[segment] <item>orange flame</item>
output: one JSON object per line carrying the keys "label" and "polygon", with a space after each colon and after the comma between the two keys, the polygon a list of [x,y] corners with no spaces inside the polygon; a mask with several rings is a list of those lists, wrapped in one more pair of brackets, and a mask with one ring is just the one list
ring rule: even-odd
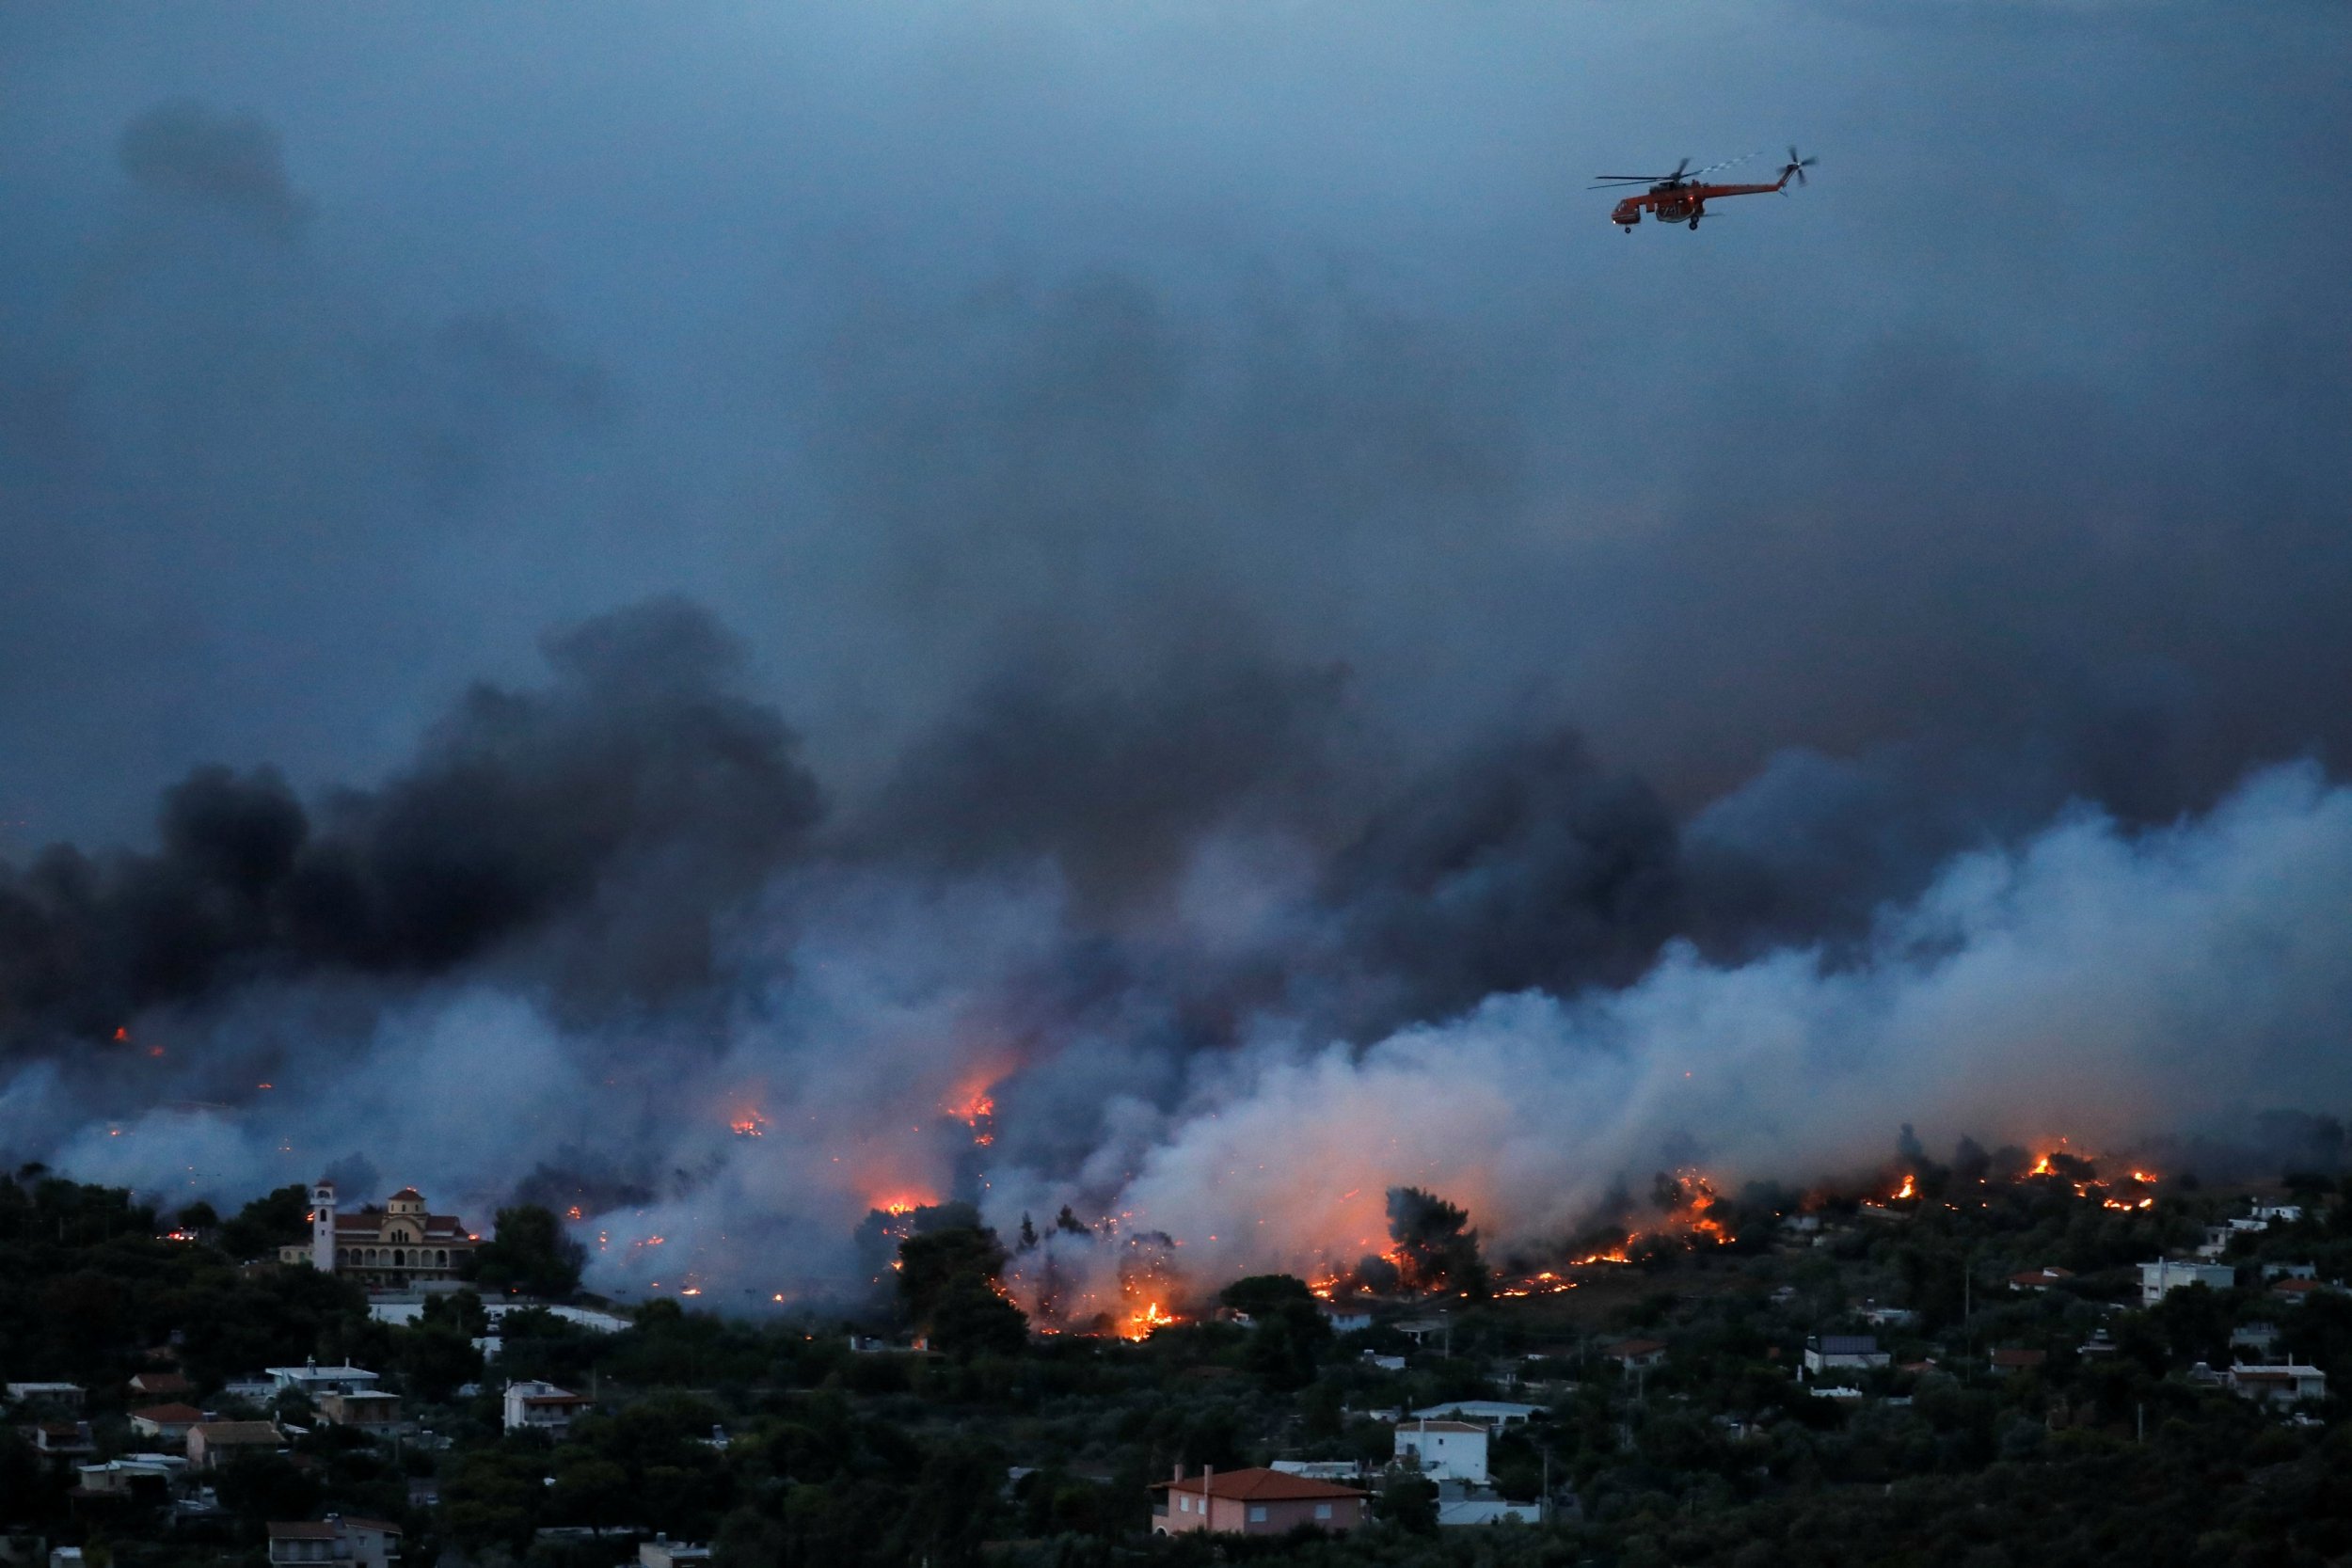
{"label": "orange flame", "polygon": [[1136,1342],[1147,1338],[1159,1328],[1178,1323],[1179,1319],[1166,1312],[1157,1301],[1150,1301],[1129,1313],[1119,1331],[1120,1337]]}
{"label": "orange flame", "polygon": [[1892,1199],[1899,1200],[1914,1198],[1917,1196],[1915,1175],[1906,1173],[1899,1187],[1892,1196]]}

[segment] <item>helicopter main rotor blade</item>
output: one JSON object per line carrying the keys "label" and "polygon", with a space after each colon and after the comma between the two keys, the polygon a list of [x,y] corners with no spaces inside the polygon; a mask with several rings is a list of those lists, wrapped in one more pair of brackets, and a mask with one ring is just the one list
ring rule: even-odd
{"label": "helicopter main rotor blade", "polygon": [[1760,155],[1760,150],[1736,156],[1701,168],[1692,172],[1691,178],[1695,179],[1734,166],[1750,160]]}

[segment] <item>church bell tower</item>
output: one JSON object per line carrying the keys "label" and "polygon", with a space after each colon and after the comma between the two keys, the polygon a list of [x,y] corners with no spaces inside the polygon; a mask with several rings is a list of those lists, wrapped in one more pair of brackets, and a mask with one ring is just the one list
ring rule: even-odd
{"label": "church bell tower", "polygon": [[321,1273],[334,1273],[336,1265],[336,1191],[331,1181],[322,1179],[311,1189],[312,1262]]}

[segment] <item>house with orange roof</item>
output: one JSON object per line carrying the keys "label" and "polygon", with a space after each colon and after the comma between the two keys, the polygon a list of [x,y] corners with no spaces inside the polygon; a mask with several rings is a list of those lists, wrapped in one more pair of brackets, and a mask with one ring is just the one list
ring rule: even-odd
{"label": "house with orange roof", "polygon": [[1152,1529],[1156,1535],[1200,1531],[1251,1535],[1280,1535],[1305,1525],[1343,1533],[1363,1524],[1368,1493],[1360,1489],[1268,1468],[1255,1467],[1218,1472],[1212,1466],[1190,1478],[1179,1464],[1171,1480],[1152,1485]]}
{"label": "house with orange roof", "polygon": [[133,1410],[128,1417],[134,1431],[143,1435],[183,1441],[189,1430],[206,1418],[201,1410],[184,1403],[169,1402]]}

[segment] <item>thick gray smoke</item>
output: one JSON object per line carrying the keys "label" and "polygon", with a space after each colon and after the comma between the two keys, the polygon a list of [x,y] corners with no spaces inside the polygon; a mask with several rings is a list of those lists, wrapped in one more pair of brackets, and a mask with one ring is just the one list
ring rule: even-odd
{"label": "thick gray smoke", "polygon": [[[424,1187],[474,1219],[517,1193],[579,1210],[607,1284],[790,1294],[853,1283],[868,1209],[945,1198],[1164,1230],[1200,1271],[1352,1256],[1401,1183],[1465,1203],[1490,1243],[1539,1242],[1677,1148],[1739,1174],[1810,1175],[1915,1123],[1940,1137],[2165,1130],[2235,1139],[2266,1109],[2341,1109],[2344,760],[2352,747],[2352,536],[2344,532],[2352,320],[2344,176],[2298,152],[2343,142],[2352,19],[2328,8],[1728,7],[1701,13],[1022,4],[990,8],[483,15],[427,40],[342,12],[0,17],[0,1151],[168,1192],[232,1198],[329,1167]],[[1615,234],[1578,188],[1588,171],[1793,139],[1824,158],[1810,190],[1731,208],[1699,232]],[[1103,1249],[1057,1231],[1073,1277]]]}
{"label": "thick gray smoke", "polygon": [[[966,1198],[1007,1230],[1061,1209],[1173,1240],[1179,1275],[1341,1266],[1379,1246],[1387,1190],[1409,1182],[1466,1203],[1493,1244],[1559,1243],[1648,1166],[1695,1158],[1722,1176],[1800,1178],[1883,1150],[1896,1124],[2004,1140],[2244,1134],[2260,1110],[2341,1103],[2352,969],[2334,935],[2352,870],[2352,796],[2307,765],[2259,775],[2208,816],[2135,833],[2092,809],[1945,863],[1923,891],[1787,943],[1773,879],[1806,869],[1702,846],[1638,782],[1609,774],[1570,736],[1484,746],[1354,812],[1275,765],[1298,751],[1297,720],[1237,702],[1232,760],[1168,754],[1195,695],[1176,692],[1168,715],[1077,725],[988,696],[966,722],[916,748],[855,827],[825,830],[783,722],[732,689],[727,641],[705,617],[674,601],[621,612],[549,639],[547,689],[472,692],[392,782],[309,813],[279,784],[202,773],[167,792],[163,853],[86,862],[79,903],[59,902],[54,871],[18,889],[8,974],[56,978],[24,955],[70,950],[96,975],[147,976],[119,1039],[16,995],[0,1148],[167,1195],[228,1197],[339,1165],[438,1185],[472,1213],[519,1194],[578,1212],[603,1285],[793,1299],[857,1288],[856,1229],[870,1210]],[[1063,736],[1097,789],[1164,787],[1186,813],[1127,861],[1103,859],[1116,813],[1040,811],[1020,783]],[[1057,1236],[1064,1299],[1114,1300],[1116,1247]],[[1746,803],[1734,797],[1706,825],[1727,841]]]}

